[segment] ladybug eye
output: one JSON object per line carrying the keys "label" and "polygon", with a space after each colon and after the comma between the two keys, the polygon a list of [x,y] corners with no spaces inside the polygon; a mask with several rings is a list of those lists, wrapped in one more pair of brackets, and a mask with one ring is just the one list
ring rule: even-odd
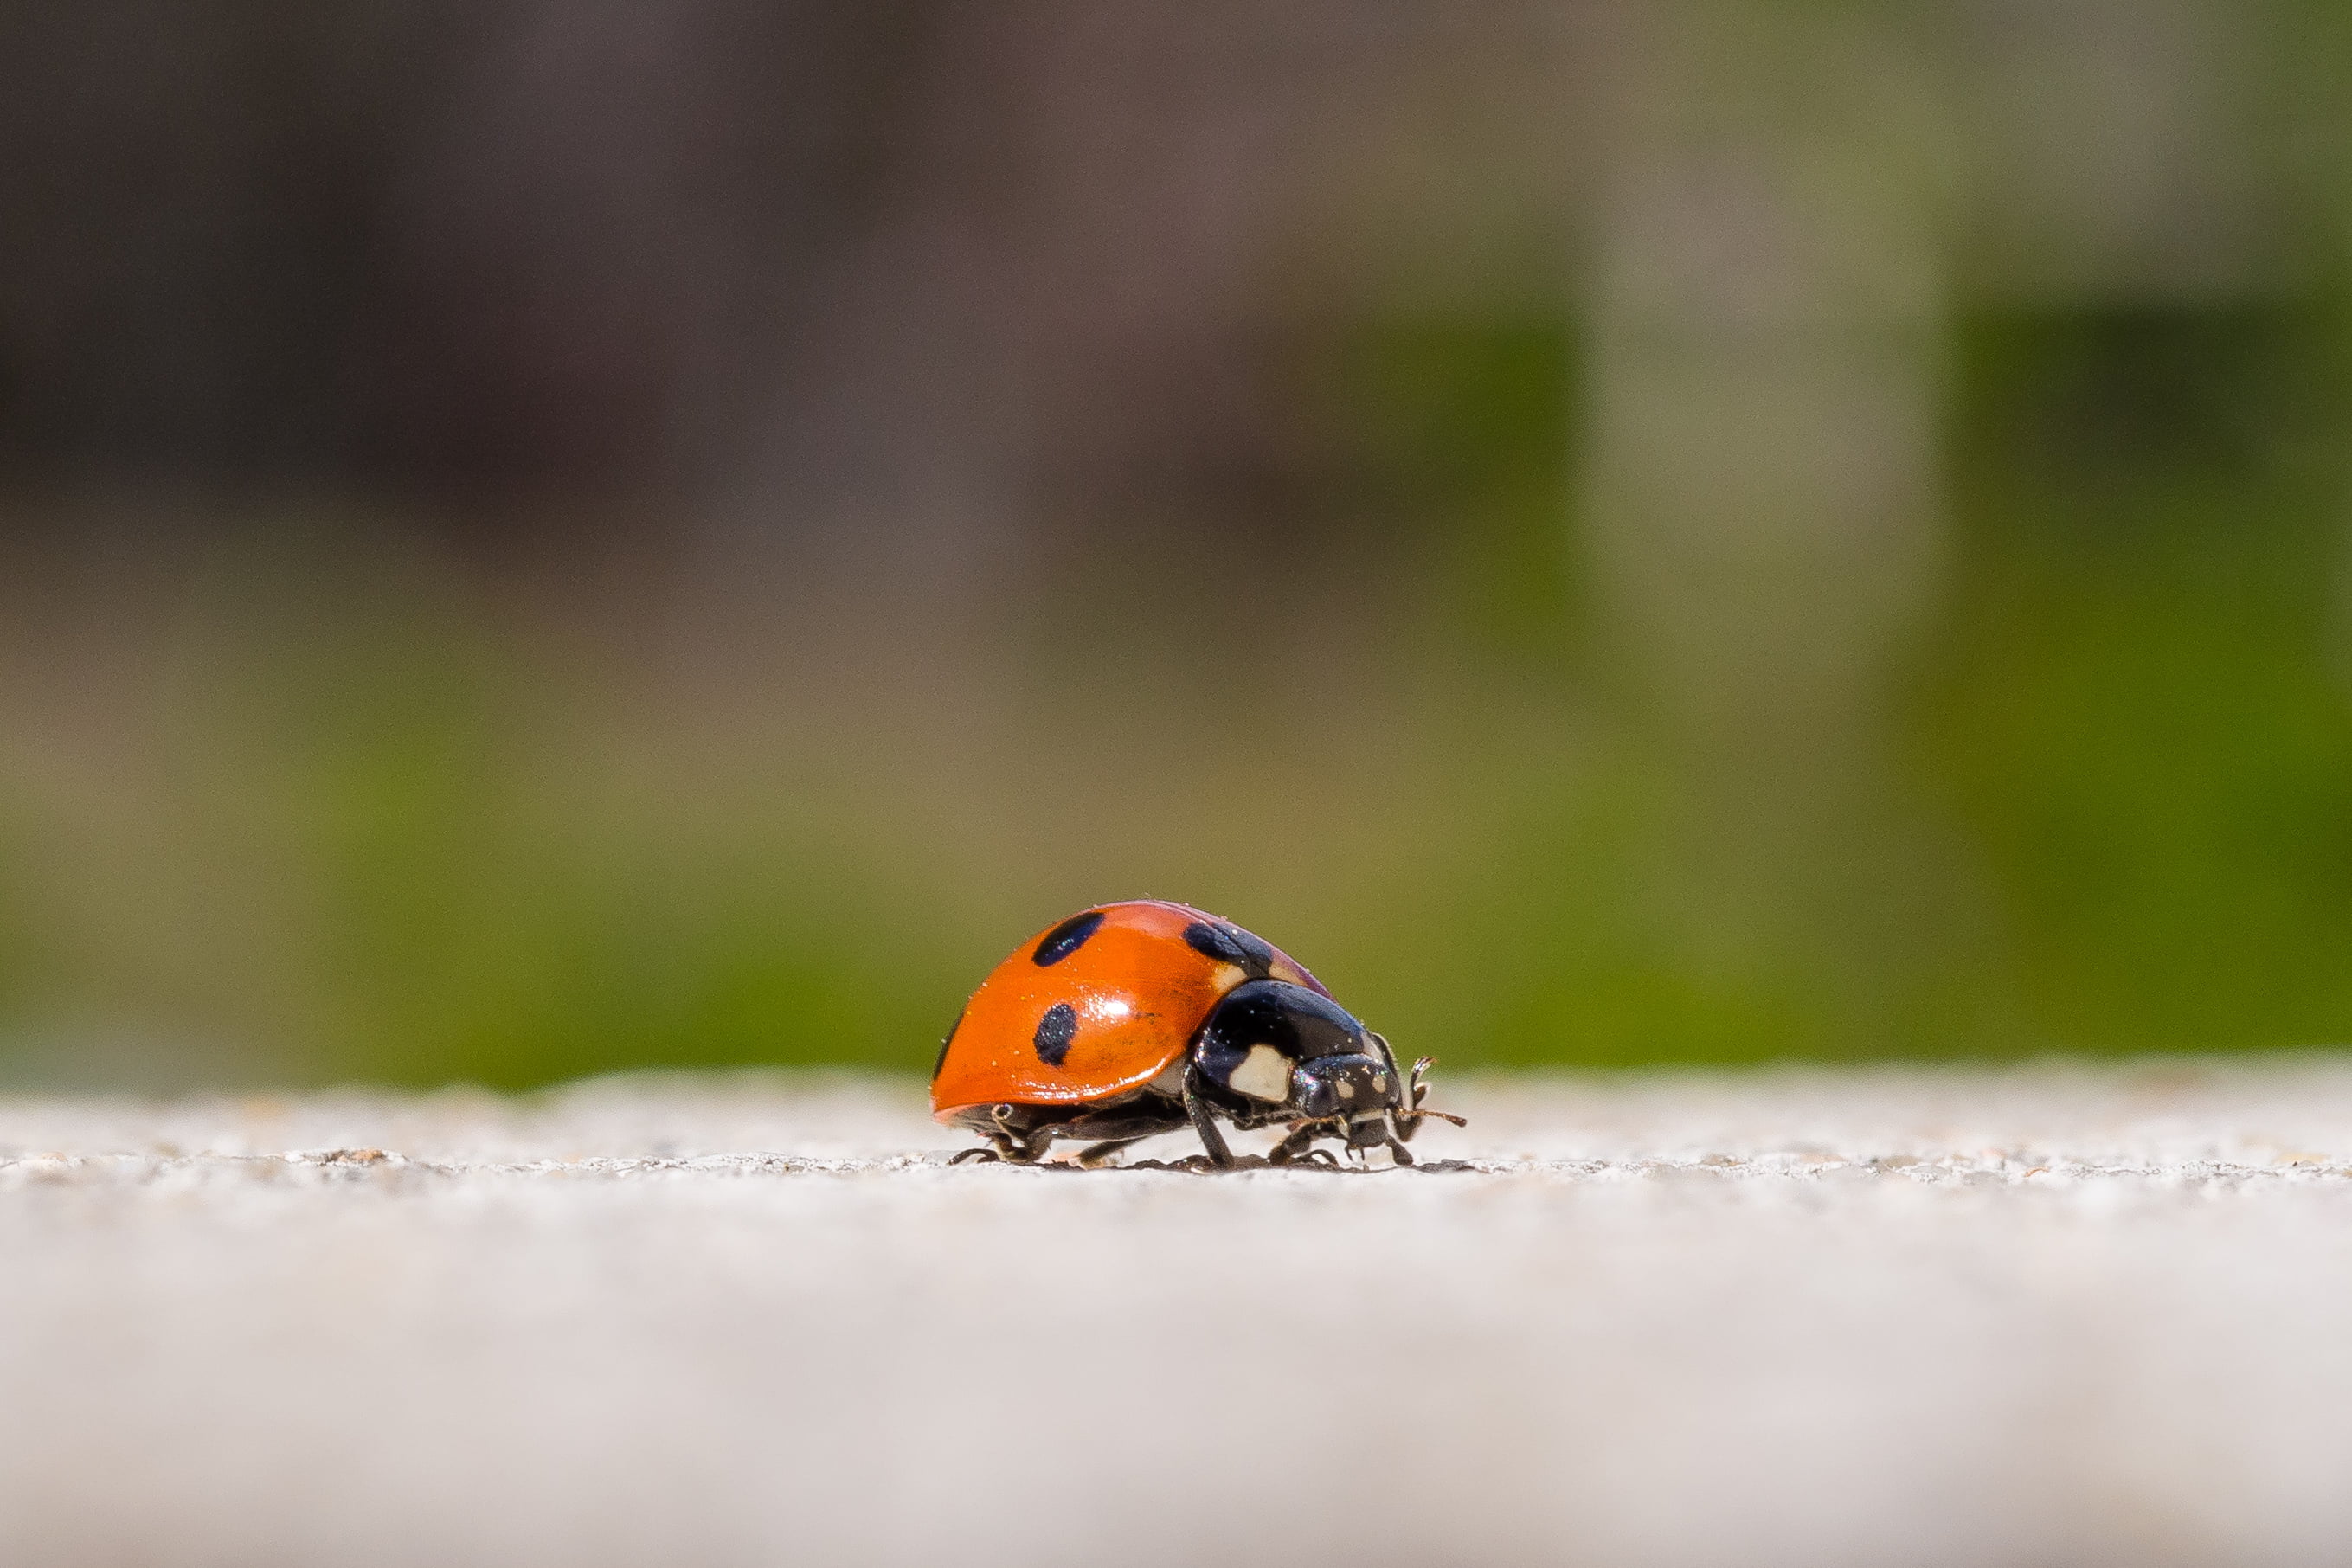
{"label": "ladybug eye", "polygon": [[1097,910],[1076,916],[1056,926],[1041,940],[1033,956],[1033,963],[1041,967],[1052,966],[1078,951],[1103,922],[1105,914]]}

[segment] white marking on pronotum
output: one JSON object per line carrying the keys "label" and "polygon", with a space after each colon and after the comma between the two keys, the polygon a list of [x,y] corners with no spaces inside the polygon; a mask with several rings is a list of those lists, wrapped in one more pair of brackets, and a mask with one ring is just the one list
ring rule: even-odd
{"label": "white marking on pronotum", "polygon": [[1244,1060],[1233,1070],[1227,1080],[1230,1087],[1238,1092],[1261,1100],[1282,1102],[1288,1099],[1291,1070],[1289,1059],[1271,1045],[1258,1044],[1251,1047]]}
{"label": "white marking on pronotum", "polygon": [[1355,1095],[1354,1084],[1344,1078],[1338,1080],[1337,1087],[1339,1097],[1344,1100],[1351,1100]]}
{"label": "white marking on pronotum", "polygon": [[1241,966],[1229,963],[1217,963],[1213,967],[1211,978],[1213,993],[1221,996],[1234,989],[1247,978],[1246,973]]}
{"label": "white marking on pronotum", "polygon": [[1277,963],[1271,965],[1269,972],[1273,978],[1293,984],[1304,986],[1306,983],[1303,974],[1292,966],[1286,963]]}

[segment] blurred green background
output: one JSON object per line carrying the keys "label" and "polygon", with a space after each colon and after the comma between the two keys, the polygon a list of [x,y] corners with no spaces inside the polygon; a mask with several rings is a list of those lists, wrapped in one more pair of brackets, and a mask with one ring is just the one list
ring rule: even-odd
{"label": "blurred green background", "polygon": [[1956,0],[1945,5],[1254,5],[638,4],[184,3],[0,12],[0,1087],[547,1080],[620,1068],[787,1062],[923,1069],[963,995],[1014,942],[1087,902],[1150,895],[1211,907],[1286,947],[1406,1049],[1479,1066],[2241,1049],[2352,1038],[2352,56],[2340,7],[2217,0]]}

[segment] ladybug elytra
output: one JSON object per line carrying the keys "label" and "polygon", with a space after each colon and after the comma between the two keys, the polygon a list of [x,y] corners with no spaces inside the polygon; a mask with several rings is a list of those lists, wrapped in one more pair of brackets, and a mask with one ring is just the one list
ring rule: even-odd
{"label": "ladybug elytra", "polygon": [[1078,1159],[1087,1165],[1138,1140],[1192,1125],[1214,1166],[1235,1163],[1217,1121],[1245,1130],[1280,1125],[1290,1129],[1267,1157],[1277,1165],[1307,1158],[1318,1139],[1333,1139],[1358,1159],[1384,1145],[1399,1164],[1413,1163],[1406,1146],[1425,1117],[1459,1118],[1424,1109],[1428,1058],[1402,1073],[1386,1039],[1358,1023],[1301,964],[1244,929],[1189,906],[1157,900],[1097,905],[1041,932],[999,964],[972,995],[943,1044],[931,1085],[934,1119],[985,1136],[990,1146],[956,1156],[1035,1163],[1061,1136],[1095,1140]]}

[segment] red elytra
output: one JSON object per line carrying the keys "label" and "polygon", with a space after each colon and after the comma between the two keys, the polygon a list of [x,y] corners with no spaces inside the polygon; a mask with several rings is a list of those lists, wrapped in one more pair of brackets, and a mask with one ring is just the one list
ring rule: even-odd
{"label": "red elytra", "polygon": [[961,1111],[982,1105],[1083,1105],[1128,1094],[1179,1065],[1194,1036],[1223,997],[1250,977],[1244,968],[1188,942],[1186,932],[1206,923],[1261,949],[1271,977],[1330,995],[1301,963],[1227,922],[1190,906],[1161,900],[1130,900],[1096,906],[1037,933],[998,965],[973,994],[943,1046],[931,1085],[934,1119],[952,1124]]}

